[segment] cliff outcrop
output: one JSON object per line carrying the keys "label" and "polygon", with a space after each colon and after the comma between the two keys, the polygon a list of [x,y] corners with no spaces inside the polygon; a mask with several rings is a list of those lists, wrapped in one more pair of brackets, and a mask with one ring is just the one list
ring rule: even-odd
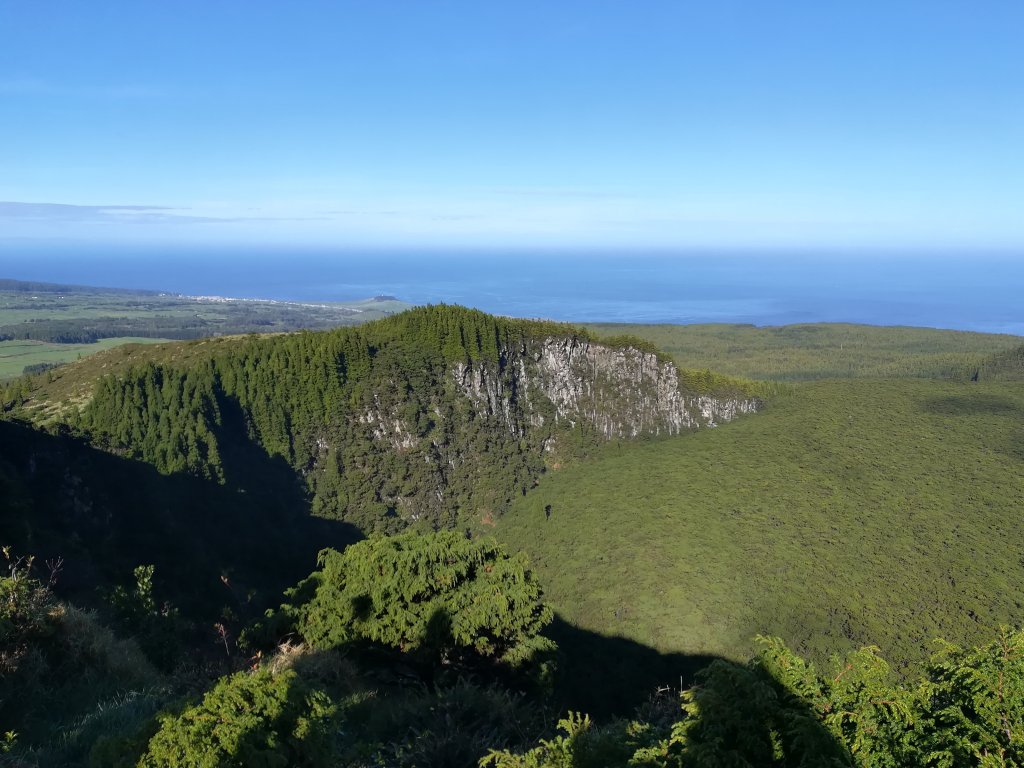
{"label": "cliff outcrop", "polygon": [[[628,346],[608,346],[576,335],[544,338],[536,343],[502,351],[503,369],[496,371],[463,363],[453,366],[452,374],[461,391],[490,416],[498,416],[515,435],[525,428],[515,416],[520,410],[528,427],[543,427],[546,417],[573,427],[583,422],[607,439],[676,434],[701,427],[712,427],[758,409],[760,403],[756,398],[726,397],[686,393],[681,389],[677,367],[654,353]],[[541,398],[549,408],[536,407]]]}

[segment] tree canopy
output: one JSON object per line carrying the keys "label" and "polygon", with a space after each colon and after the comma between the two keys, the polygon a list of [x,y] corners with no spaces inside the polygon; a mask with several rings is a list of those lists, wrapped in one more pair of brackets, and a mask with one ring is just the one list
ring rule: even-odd
{"label": "tree canopy", "polygon": [[325,549],[319,557],[320,568],[287,594],[293,601],[282,606],[273,626],[294,630],[315,649],[330,649],[356,641],[366,641],[413,653],[440,663],[449,663],[467,656],[518,667],[544,662],[554,645],[539,634],[552,618],[552,611],[541,602],[541,591],[523,554],[508,556],[494,541],[469,539],[456,531],[429,534],[412,533],[367,539],[340,552]]}

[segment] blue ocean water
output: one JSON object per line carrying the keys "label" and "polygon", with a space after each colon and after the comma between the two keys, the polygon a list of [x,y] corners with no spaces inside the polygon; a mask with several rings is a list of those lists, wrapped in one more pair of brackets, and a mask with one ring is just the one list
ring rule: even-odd
{"label": "blue ocean water", "polygon": [[499,314],[580,322],[706,323],[717,322],[775,325],[806,322],[845,322],[949,328],[1024,335],[1024,254],[812,254],[705,252],[665,253],[483,252],[297,251],[260,249],[178,250],[154,248],[106,250],[65,248],[21,250],[7,246],[0,250],[0,277],[117,287],[150,288],[185,294],[311,301],[342,301],[386,294],[414,303],[459,303]]}

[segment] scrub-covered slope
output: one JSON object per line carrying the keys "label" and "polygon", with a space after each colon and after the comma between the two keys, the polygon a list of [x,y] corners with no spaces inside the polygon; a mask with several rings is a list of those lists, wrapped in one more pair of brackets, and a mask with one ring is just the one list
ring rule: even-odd
{"label": "scrub-covered slope", "polygon": [[864,644],[878,644],[897,664],[927,657],[930,637],[972,642],[1001,623],[1019,624],[1024,613],[1024,540],[1019,533],[1024,494],[1024,391],[1014,383],[866,382],[807,383],[776,399],[757,417],[689,437],[607,451],[600,459],[550,474],[493,529],[509,548],[528,551],[555,610],[585,628],[619,635],[666,650],[746,657],[757,632],[782,636],[796,648],[817,658]]}

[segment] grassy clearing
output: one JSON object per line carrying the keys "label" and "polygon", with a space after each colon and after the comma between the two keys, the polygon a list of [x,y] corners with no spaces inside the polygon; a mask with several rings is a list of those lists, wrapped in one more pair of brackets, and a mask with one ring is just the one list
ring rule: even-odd
{"label": "grassy clearing", "polygon": [[900,665],[927,657],[930,637],[975,641],[1003,622],[1019,624],[1024,613],[1024,542],[1018,530],[1024,495],[1024,391],[1019,384],[969,384],[908,380],[812,383],[794,386],[789,394],[776,398],[762,414],[698,434],[632,446],[612,446],[597,460],[552,473],[490,530],[511,548],[529,551],[550,604],[571,623],[607,635],[620,635],[664,651],[717,654],[738,660],[748,657],[754,633],[778,634],[802,653],[818,658],[864,644],[877,644]]}
{"label": "grassy clearing", "polygon": [[167,340],[136,337],[118,337],[99,340],[89,344],[57,344],[30,340],[0,341],[0,381],[12,379],[21,375],[25,366],[40,364],[65,364],[90,355],[127,344],[156,344]]}
{"label": "grassy clearing", "polygon": [[648,340],[673,357],[682,368],[708,368],[718,373],[745,378],[790,381],[830,378],[893,377],[953,378],[980,364],[986,356],[1022,345],[1024,338],[1016,336],[906,327],[886,327],[845,324],[811,324],[774,327],[757,327],[749,325],[650,325],[591,324],[584,326],[600,335],[631,334]]}

